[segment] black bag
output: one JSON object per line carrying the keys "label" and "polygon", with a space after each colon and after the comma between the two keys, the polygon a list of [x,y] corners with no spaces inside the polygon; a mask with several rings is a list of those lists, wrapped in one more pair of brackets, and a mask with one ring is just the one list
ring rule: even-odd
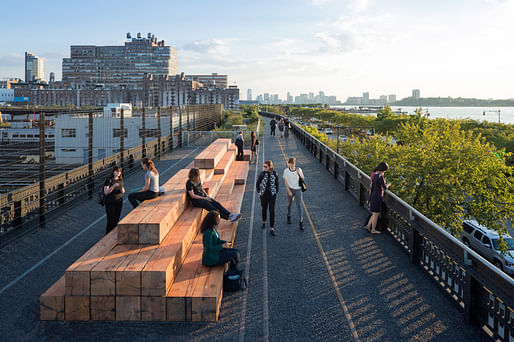
{"label": "black bag", "polygon": [[97,202],[102,206],[106,205],[105,204],[106,197],[104,192],[104,188],[102,186],[102,189],[98,192],[97,197]]}
{"label": "black bag", "polygon": [[247,282],[241,271],[236,268],[232,268],[225,272],[223,276],[223,290],[227,292],[233,292],[241,290],[245,290],[247,287]]}
{"label": "black bag", "polygon": [[256,139],[255,145],[259,145],[260,144],[259,139]]}
{"label": "black bag", "polygon": [[305,192],[307,190],[307,186],[305,182],[298,172],[298,169],[297,171],[299,178],[298,184],[301,189],[302,192]]}

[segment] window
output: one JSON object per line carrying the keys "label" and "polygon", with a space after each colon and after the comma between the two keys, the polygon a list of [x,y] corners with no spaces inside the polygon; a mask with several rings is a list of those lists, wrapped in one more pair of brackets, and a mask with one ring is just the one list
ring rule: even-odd
{"label": "window", "polygon": [[473,233],[473,229],[469,224],[465,223],[463,223],[463,229],[466,233],[471,234]]}
{"label": "window", "polygon": [[487,236],[484,236],[482,239],[483,244],[485,245],[486,244],[490,244],[488,245],[492,246],[491,241]]}
{"label": "window", "polygon": [[480,241],[483,235],[482,233],[477,230],[476,232],[475,230],[474,236],[476,239]]}
{"label": "window", "polygon": [[61,152],[76,152],[76,149],[72,148],[63,148],[62,147]]}
{"label": "window", "polygon": [[76,136],[76,128],[62,128],[61,131],[61,137],[64,138],[75,138]]}
{"label": "window", "polygon": [[[113,129],[113,138],[119,138],[121,135],[121,131],[122,130],[114,128],[116,129]],[[124,137],[127,138],[128,136],[128,129],[125,128],[124,131]]]}
{"label": "window", "polygon": [[[159,133],[158,129],[150,129],[146,128],[146,137],[157,137],[159,136],[158,132]],[[144,131],[143,129],[139,129],[139,137],[141,138],[143,135]]]}

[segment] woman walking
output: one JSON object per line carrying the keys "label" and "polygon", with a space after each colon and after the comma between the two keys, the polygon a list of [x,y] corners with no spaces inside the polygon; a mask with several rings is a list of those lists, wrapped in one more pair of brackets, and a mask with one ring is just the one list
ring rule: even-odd
{"label": "woman walking", "polygon": [[145,184],[143,188],[137,192],[129,194],[128,198],[134,209],[138,206],[138,202],[142,202],[146,200],[155,198],[159,196],[159,174],[155,167],[154,162],[150,159],[144,157],[141,163],[141,167],[145,170]]}
{"label": "woman walking", "polygon": [[[201,225],[200,230],[203,235],[202,239],[203,245],[202,264],[206,266],[215,266],[222,265],[230,261],[229,268],[231,269],[235,269],[241,255],[236,248],[231,248],[233,242],[229,241],[221,240],[217,230],[220,220],[220,213],[215,210],[211,210],[206,216]],[[228,247],[223,247],[224,244]]]}
{"label": "woman walking", "polygon": [[264,169],[259,176],[256,185],[256,189],[260,197],[262,210],[262,228],[265,229],[266,225],[267,212],[269,207],[270,225],[270,233],[272,236],[276,236],[275,225],[275,208],[276,196],[279,190],[279,181],[278,174],[274,170],[273,163],[270,159],[264,162]]}
{"label": "woman walking", "polygon": [[283,138],[284,130],[284,122],[283,118],[281,118],[278,124],[279,132],[279,137],[282,138]]}
{"label": "woman walking", "polygon": [[113,230],[117,225],[119,221],[122,208],[123,200],[123,195],[125,192],[124,186],[124,182],[122,176],[122,168],[118,166],[114,166],[111,170],[110,175],[105,181],[103,190],[105,195],[105,207],[107,219],[106,230],[106,234]]}
{"label": "woman walking", "polygon": [[303,196],[299,182],[300,177],[304,181],[304,176],[303,172],[301,168],[296,168],[296,157],[291,157],[288,161],[288,168],[284,169],[283,176],[287,194],[288,204],[287,223],[291,225],[291,208],[292,202],[296,200],[296,206],[298,211],[299,219],[299,226],[300,230],[304,230],[303,213],[302,204]]}
{"label": "woman walking", "polygon": [[200,173],[198,168],[192,168],[189,173],[188,180],[186,183],[186,190],[189,197],[193,206],[202,208],[210,212],[210,211],[217,210],[223,219],[228,220],[232,223],[238,221],[241,217],[241,213],[231,213],[218,202],[213,198],[208,196],[202,187]]}
{"label": "woman walking", "polygon": [[384,191],[389,188],[390,184],[386,184],[384,177],[384,173],[389,169],[388,163],[382,162],[373,170],[372,176],[373,175],[371,182],[370,209],[372,213],[368,223],[365,227],[370,233],[375,234],[381,234],[382,232],[376,229],[377,224],[378,220],[381,210]]}
{"label": "woman walking", "polygon": [[289,137],[290,123],[288,119],[285,119],[284,124],[284,134],[285,138],[288,138]]}
{"label": "woman walking", "polygon": [[250,163],[254,162],[255,164],[257,160],[257,151],[256,153],[257,145],[259,144],[258,140],[256,136],[256,133],[252,131],[251,134],[251,148],[250,146],[251,152]]}

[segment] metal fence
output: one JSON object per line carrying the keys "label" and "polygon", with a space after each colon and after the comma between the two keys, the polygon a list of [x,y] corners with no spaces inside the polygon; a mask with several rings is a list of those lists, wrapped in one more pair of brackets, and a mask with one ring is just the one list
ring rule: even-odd
{"label": "metal fence", "polygon": [[182,131],[182,138],[183,146],[205,146],[209,145],[214,141],[219,138],[229,138],[234,141],[237,135],[237,132],[227,131]]}
{"label": "metal fence", "polygon": [[[6,129],[0,130],[6,138],[0,143],[2,163],[0,173],[0,195],[0,246],[35,227],[44,227],[48,216],[54,213],[78,197],[91,199],[107,177],[113,164],[123,166],[125,175],[138,169],[139,161],[145,157],[159,160],[161,155],[183,145],[183,132],[191,130],[203,130],[212,129],[221,119],[222,105],[193,105],[171,108],[134,108],[130,116],[122,111],[114,116],[107,116],[98,111],[70,113],[59,116],[46,117],[45,112],[39,112],[33,123],[37,128],[37,142],[19,142],[20,133],[15,136]],[[25,159],[19,157],[30,155],[31,164],[22,163]],[[35,134],[31,132],[32,138],[24,133],[27,140],[35,138]],[[13,189],[6,186],[13,184],[21,184]],[[28,173],[29,165],[32,171]]]}
{"label": "metal fence", "polygon": [[[386,191],[384,198],[385,208],[381,214],[386,223],[388,230],[408,255],[411,263],[419,265],[435,282],[445,290],[451,300],[461,308],[466,322],[479,325],[487,329],[495,340],[514,342],[514,280],[432,221],[390,191]],[[329,173],[342,184],[363,207],[369,198],[370,177],[333,150],[293,123],[291,123],[292,131],[301,142],[326,168]],[[277,113],[261,112],[262,115],[270,117],[281,117]]]}

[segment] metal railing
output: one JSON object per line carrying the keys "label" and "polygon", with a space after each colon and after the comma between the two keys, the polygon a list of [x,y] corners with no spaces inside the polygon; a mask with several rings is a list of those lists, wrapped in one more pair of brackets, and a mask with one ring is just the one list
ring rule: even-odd
{"label": "metal railing", "polygon": [[214,141],[219,138],[229,138],[234,141],[237,135],[237,132],[227,131],[182,131],[182,140],[183,146],[205,146],[209,145]]}
{"label": "metal railing", "polygon": [[[393,193],[387,190],[384,197],[385,210],[381,213],[390,233],[408,255],[411,263],[419,265],[449,296],[463,311],[466,322],[486,327],[494,338],[510,342],[514,342],[514,280],[464,244]],[[292,132],[300,141],[326,168],[329,173],[342,184],[363,207],[369,199],[370,177],[346,159],[291,121]],[[271,117],[282,117],[276,113],[260,112],[261,115]]]}

